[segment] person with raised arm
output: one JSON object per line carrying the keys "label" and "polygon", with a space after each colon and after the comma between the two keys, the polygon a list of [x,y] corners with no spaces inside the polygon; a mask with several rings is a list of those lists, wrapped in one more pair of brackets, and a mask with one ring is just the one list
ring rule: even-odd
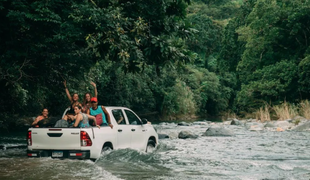
{"label": "person with raised arm", "polygon": [[[85,93],[82,105],[82,111],[83,113],[87,113],[87,112],[91,106],[91,99],[92,97],[91,93],[87,92],[89,93]],[[96,84],[93,82],[89,83],[94,87],[94,96],[92,96],[97,98],[98,94]]]}
{"label": "person with raised arm", "polygon": [[71,104],[70,106],[70,110],[66,113],[69,114],[74,114],[74,107],[77,105],[82,106],[80,102],[78,101],[79,99],[79,95],[76,93],[72,94],[72,96],[71,96],[69,91],[67,87],[66,80],[64,81],[64,85],[66,93],[66,94]]}

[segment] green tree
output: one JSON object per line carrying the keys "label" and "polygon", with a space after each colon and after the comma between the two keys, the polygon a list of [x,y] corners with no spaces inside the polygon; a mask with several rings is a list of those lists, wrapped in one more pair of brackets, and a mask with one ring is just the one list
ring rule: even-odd
{"label": "green tree", "polygon": [[[187,26],[182,20],[186,15],[186,8],[189,1],[174,1],[166,0],[147,2],[149,1],[118,1],[114,0],[98,1],[94,0],[76,1],[53,0],[49,1],[30,1],[22,0],[16,1],[0,0],[0,38],[0,83],[1,87],[0,102],[6,106],[0,106],[0,111],[4,114],[13,114],[17,116],[39,113],[41,108],[47,106],[53,114],[59,114],[68,104],[63,88],[62,82],[65,78],[72,92],[83,93],[90,90],[88,80],[97,80],[98,87],[104,87],[102,83],[113,84],[113,80],[117,79],[121,82],[128,77],[125,86],[134,86],[143,81],[128,76],[123,72],[140,72],[147,68],[150,64],[158,76],[162,68],[181,65],[192,60],[194,56],[188,51],[183,38],[188,36]],[[128,88],[127,92],[126,101],[119,98],[118,104],[144,104],[143,100],[131,99],[130,92],[135,96],[142,91],[131,92],[132,88]],[[109,76],[98,79],[96,74],[92,76],[87,75],[90,70],[98,70],[97,64],[110,67],[104,74]],[[111,97],[110,102],[115,99]],[[146,93],[146,97],[150,95]]]}
{"label": "green tree", "polygon": [[[309,10],[310,1],[294,1],[258,0],[250,14],[247,17],[247,23],[238,28],[239,40],[246,43],[242,57],[238,64],[237,68],[241,83],[243,84],[238,101],[240,106],[244,108],[250,103],[262,100],[269,102],[276,102],[286,100],[290,102],[300,99],[300,91],[305,89],[300,84],[305,84],[303,79],[305,77],[307,69],[300,68],[301,72],[296,71],[301,62],[306,64],[308,44],[310,35],[309,27]],[[307,92],[303,91],[304,97],[310,94]],[[239,103],[248,101],[247,104]],[[299,77],[303,77],[299,81]]]}

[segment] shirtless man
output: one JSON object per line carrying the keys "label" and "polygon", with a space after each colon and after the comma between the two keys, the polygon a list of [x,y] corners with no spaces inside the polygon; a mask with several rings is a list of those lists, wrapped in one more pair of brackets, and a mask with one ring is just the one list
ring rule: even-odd
{"label": "shirtless man", "polygon": [[45,119],[49,118],[48,117],[48,109],[46,108],[45,107],[42,111],[41,115],[37,116],[33,123],[32,122],[32,126],[37,127],[39,127],[38,123],[42,120]]}

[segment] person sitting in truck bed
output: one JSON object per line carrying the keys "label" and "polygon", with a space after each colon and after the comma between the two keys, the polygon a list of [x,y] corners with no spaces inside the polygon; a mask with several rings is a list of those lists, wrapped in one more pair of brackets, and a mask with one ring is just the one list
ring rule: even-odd
{"label": "person sitting in truck bed", "polygon": [[[71,119],[75,119],[75,121],[73,125],[73,127],[77,127],[84,128],[90,127],[89,120],[89,119],[93,119],[93,120],[97,119],[95,117],[88,114],[82,113],[81,110],[82,109],[81,106],[77,105],[74,107],[74,111],[76,115],[75,116],[69,115]],[[95,123],[95,124],[99,129],[100,127],[100,126],[96,124],[96,120]]]}
{"label": "person sitting in truck bed", "polygon": [[98,101],[96,97],[92,97],[94,98],[91,98],[91,105],[92,107],[88,110],[87,114],[89,114],[97,117],[95,121],[97,121],[97,124],[102,123],[101,126],[105,126],[109,125],[111,128],[112,130],[113,126],[111,123],[109,114],[105,108],[104,106],[100,105],[98,107]]}
{"label": "person sitting in truck bed", "polygon": [[43,108],[41,115],[37,116],[33,123],[32,124],[33,127],[39,127],[40,122],[39,124],[39,122],[43,120],[48,119],[48,109],[47,108]]}

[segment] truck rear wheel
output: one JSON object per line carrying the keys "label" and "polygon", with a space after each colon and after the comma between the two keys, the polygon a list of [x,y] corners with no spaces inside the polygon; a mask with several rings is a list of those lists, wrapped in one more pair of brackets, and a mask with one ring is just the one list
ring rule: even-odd
{"label": "truck rear wheel", "polygon": [[113,145],[109,142],[108,142],[103,145],[101,153],[108,151],[113,150]]}
{"label": "truck rear wheel", "polygon": [[146,149],[147,154],[149,152],[153,152],[155,149],[156,145],[154,141],[152,140],[148,140],[147,146]]}

